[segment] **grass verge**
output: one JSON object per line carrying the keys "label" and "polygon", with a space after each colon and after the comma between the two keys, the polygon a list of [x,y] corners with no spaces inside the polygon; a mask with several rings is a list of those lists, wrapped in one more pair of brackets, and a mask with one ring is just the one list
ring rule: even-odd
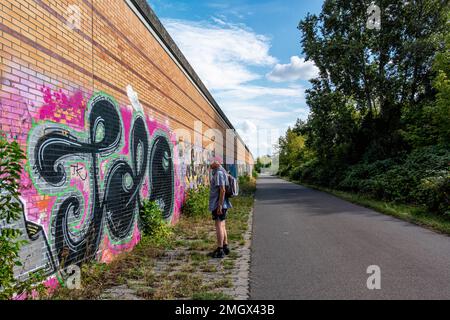
{"label": "grass verge", "polygon": [[[232,199],[233,208],[229,213],[227,225],[232,254],[223,260],[214,260],[209,257],[209,253],[216,249],[214,224],[210,215],[183,216],[177,224],[172,229],[169,237],[164,241],[155,242],[148,238],[144,238],[132,252],[120,254],[111,264],[88,263],[82,266],[82,290],[69,290],[65,288],[58,288],[52,296],[47,298],[55,300],[68,300],[125,299],[172,300],[182,299],[205,300],[232,300],[232,276],[237,273],[235,262],[239,259],[238,249],[245,245],[244,236],[247,231],[249,216],[254,205],[255,180],[242,186],[241,196]],[[117,296],[117,291],[122,292],[121,296]]]}
{"label": "grass verge", "polygon": [[423,207],[401,204],[376,200],[360,194],[355,194],[351,193],[327,188],[315,185],[307,184],[297,181],[291,181],[291,182],[313,189],[331,194],[337,197],[350,202],[356,204],[369,208],[381,213],[421,226],[446,235],[450,235],[450,218],[430,213]]}

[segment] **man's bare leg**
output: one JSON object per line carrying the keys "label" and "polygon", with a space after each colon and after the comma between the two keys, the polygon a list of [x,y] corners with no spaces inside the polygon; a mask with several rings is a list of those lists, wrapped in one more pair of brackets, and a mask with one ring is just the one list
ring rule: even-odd
{"label": "man's bare leg", "polygon": [[224,239],[223,226],[223,221],[222,223],[219,219],[215,222],[216,226],[216,231],[218,247],[221,248],[223,248]]}
{"label": "man's bare leg", "polygon": [[228,244],[228,238],[226,226],[226,221],[223,221],[222,225],[223,229],[223,246],[227,246]]}

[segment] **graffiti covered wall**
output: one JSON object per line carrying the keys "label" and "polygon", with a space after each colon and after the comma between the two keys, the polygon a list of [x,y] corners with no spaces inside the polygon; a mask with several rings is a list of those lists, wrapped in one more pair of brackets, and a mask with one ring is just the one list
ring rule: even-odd
{"label": "graffiti covered wall", "polygon": [[[17,272],[23,276],[32,271],[43,270],[50,275],[60,267],[95,259],[108,262],[121,252],[131,250],[140,240],[138,209],[144,199],[154,200],[159,204],[165,218],[174,224],[179,218],[187,189],[194,188],[209,182],[208,161],[214,154],[203,134],[203,130],[215,128],[223,132],[231,128],[230,123],[201,89],[202,85],[182,59],[178,61],[164,43],[172,39],[161,39],[149,30],[148,19],[161,28],[154,16],[143,18],[142,4],[134,6],[132,1],[116,0],[4,0],[1,5],[0,36],[0,131],[9,139],[18,141],[28,157],[21,175],[23,218],[18,224],[29,243],[21,253],[24,264]],[[240,175],[251,171],[252,159],[245,146],[237,146],[232,166]],[[177,129],[198,137],[188,141],[178,138]],[[199,121],[203,126],[201,131],[194,126]]]}

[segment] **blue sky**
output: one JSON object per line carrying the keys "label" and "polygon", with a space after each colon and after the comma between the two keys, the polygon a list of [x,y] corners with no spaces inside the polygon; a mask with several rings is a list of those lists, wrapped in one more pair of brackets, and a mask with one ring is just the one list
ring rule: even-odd
{"label": "blue sky", "polygon": [[299,118],[305,119],[309,113],[305,100],[305,91],[309,86],[308,80],[318,73],[313,61],[304,61],[300,45],[301,34],[297,29],[298,22],[309,12],[320,13],[322,0],[298,0],[294,1],[270,0],[232,0],[192,1],[170,0],[148,0],[151,5],[173,38],[246,142],[255,156],[271,153],[278,137]]}

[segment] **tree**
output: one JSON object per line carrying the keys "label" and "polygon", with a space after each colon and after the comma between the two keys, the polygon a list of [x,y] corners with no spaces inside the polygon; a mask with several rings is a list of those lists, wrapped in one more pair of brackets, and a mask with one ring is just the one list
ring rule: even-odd
{"label": "tree", "polygon": [[[436,111],[433,118],[434,121],[438,127],[440,132],[440,142],[447,144],[450,144],[450,23],[448,23],[446,30],[443,35],[445,43],[444,50],[438,53],[435,60],[434,69],[438,75],[434,83],[434,87],[437,91]],[[450,21],[450,9],[447,15],[449,21]]]}
{"label": "tree", "polygon": [[444,31],[447,17],[443,12],[447,1],[437,0],[413,1],[406,2],[401,0],[377,2],[381,10],[382,30],[370,30],[367,26],[367,10],[371,2],[367,1],[337,0],[326,0],[320,15],[309,15],[298,24],[303,35],[302,39],[303,51],[307,59],[315,62],[320,71],[320,77],[313,81],[313,90],[308,93],[309,102],[315,101],[316,108],[311,111],[314,117],[322,107],[320,118],[332,118],[336,116],[335,108],[326,104],[333,104],[338,100],[344,100],[337,103],[351,105],[359,112],[361,117],[359,137],[362,141],[356,142],[357,148],[363,146],[365,150],[375,149],[372,153],[381,158],[390,156],[405,148],[398,133],[401,126],[401,113],[406,104],[410,108],[434,96],[432,84],[433,74],[432,65],[435,54],[439,49],[440,43],[436,35]]}
{"label": "tree", "polygon": [[261,174],[261,170],[263,166],[261,162],[261,160],[258,156],[255,166],[255,171],[259,174]]}
{"label": "tree", "polygon": [[298,134],[292,129],[288,129],[285,137],[280,137],[278,146],[279,152],[279,161],[280,171],[284,171],[286,173],[297,166],[299,166],[304,159],[305,145],[306,140],[304,136]]}
{"label": "tree", "polygon": [[306,100],[311,110],[307,122],[299,120],[293,129],[289,129],[279,142],[280,174],[296,180],[351,192],[362,193],[380,200],[405,202],[424,206],[431,212],[448,214],[450,177],[450,38],[450,17],[448,1],[439,0],[405,1],[396,0],[388,1],[380,0],[376,2],[381,11],[381,30],[371,29],[367,24],[369,1],[335,0],[325,0],[322,11],[319,15],[309,15],[298,24],[302,34],[303,53],[308,60],[313,60],[319,69],[319,76],[311,81],[312,86],[307,92]]}

